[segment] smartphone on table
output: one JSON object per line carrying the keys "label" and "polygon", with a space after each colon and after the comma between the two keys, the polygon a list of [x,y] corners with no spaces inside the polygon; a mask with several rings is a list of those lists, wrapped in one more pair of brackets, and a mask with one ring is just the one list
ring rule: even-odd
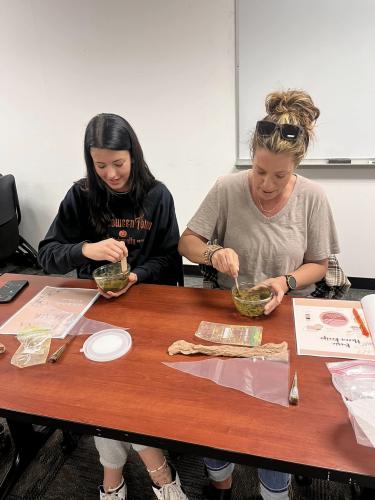
{"label": "smartphone on table", "polygon": [[7,303],[14,299],[21,290],[29,284],[28,280],[10,280],[0,287],[0,303]]}

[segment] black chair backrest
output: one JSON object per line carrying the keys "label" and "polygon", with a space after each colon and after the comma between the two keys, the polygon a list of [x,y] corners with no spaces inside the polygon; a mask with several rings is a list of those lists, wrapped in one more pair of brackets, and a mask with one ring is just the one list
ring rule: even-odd
{"label": "black chair backrest", "polygon": [[19,231],[18,227],[21,216],[14,176],[10,174],[4,175],[0,175],[0,260],[4,260],[16,252],[19,241]]}

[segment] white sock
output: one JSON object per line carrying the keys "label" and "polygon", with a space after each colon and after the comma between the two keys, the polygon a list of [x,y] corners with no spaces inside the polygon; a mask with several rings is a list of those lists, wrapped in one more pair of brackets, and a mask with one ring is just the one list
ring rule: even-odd
{"label": "white sock", "polygon": [[289,494],[288,490],[281,492],[272,492],[267,489],[260,482],[260,492],[262,496],[263,500],[289,500]]}

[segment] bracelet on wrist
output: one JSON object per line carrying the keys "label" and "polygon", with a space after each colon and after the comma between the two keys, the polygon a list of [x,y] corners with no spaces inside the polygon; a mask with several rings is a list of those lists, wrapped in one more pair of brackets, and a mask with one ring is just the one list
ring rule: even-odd
{"label": "bracelet on wrist", "polygon": [[212,266],[212,257],[216,251],[223,249],[223,247],[219,245],[207,245],[207,247],[205,251],[203,253],[204,264],[211,266]]}

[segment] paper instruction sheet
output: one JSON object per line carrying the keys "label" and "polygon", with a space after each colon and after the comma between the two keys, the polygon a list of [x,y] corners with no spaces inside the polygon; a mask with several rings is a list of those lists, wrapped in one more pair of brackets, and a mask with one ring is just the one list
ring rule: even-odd
{"label": "paper instruction sheet", "polygon": [[[365,297],[360,301],[333,300],[298,298],[293,299],[294,318],[297,347],[297,353],[301,355],[308,355],[328,357],[375,360],[375,293]],[[353,312],[354,307],[370,333],[369,337],[363,334]]]}

